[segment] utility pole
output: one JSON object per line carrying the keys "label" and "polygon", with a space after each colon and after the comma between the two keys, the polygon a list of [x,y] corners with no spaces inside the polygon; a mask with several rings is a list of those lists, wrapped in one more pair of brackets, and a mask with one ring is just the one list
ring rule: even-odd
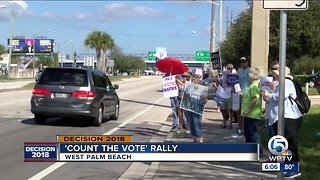
{"label": "utility pole", "polygon": [[220,16],[219,21],[219,32],[220,40],[219,38],[220,42],[219,44],[219,48],[220,50],[220,46],[223,40],[223,23],[222,25],[223,21],[222,23],[223,15],[223,0],[220,0],[219,7],[219,14],[220,14],[219,18]]}
{"label": "utility pole", "polygon": [[229,31],[229,8],[227,5],[226,10],[226,35]]}
{"label": "utility pole", "polygon": [[12,52],[12,41],[13,35],[14,25],[13,27],[14,21],[14,11],[12,8],[11,12],[10,23],[10,33],[9,48],[9,57],[7,70],[8,72],[7,77],[10,77],[11,72],[11,68]]}

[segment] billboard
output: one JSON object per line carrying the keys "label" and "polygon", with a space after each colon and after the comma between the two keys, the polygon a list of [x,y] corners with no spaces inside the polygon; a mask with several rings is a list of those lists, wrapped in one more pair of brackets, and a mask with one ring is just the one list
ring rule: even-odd
{"label": "billboard", "polygon": [[[27,54],[33,54],[33,49],[35,49],[35,53],[49,53],[53,52],[54,42],[54,40],[52,39],[12,39],[12,53]],[[9,42],[9,38],[8,41],[8,47],[10,47]]]}

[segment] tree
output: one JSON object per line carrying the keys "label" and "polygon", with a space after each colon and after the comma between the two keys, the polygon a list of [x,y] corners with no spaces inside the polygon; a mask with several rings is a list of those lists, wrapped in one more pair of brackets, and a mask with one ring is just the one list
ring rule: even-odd
{"label": "tree", "polygon": [[85,48],[86,47],[87,47],[91,49],[95,49],[96,53],[97,61],[97,69],[101,70],[105,70],[105,64],[102,60],[101,62],[101,53],[102,53],[108,49],[114,48],[115,44],[110,42],[114,42],[111,36],[105,32],[97,31],[93,31],[88,35],[84,41]]}
{"label": "tree", "polygon": [[6,49],[5,46],[4,46],[0,44],[0,59],[2,59],[1,55],[5,53],[6,53]]}
{"label": "tree", "polygon": [[105,45],[102,50],[103,52],[103,59],[102,63],[103,71],[107,71],[106,70],[105,67],[106,69],[107,53],[108,49],[110,49],[111,52],[112,50],[115,46],[116,46],[114,42],[114,41],[111,36],[107,34],[107,37],[103,39],[106,42],[102,43]]}
{"label": "tree", "polygon": [[250,9],[247,9],[240,14],[238,18],[235,22],[231,27],[226,39],[221,45],[220,52],[221,50],[221,57],[223,65],[225,65],[229,63],[238,64],[240,58],[244,56],[247,57],[251,56],[250,55],[251,39],[251,25],[252,17]]}
{"label": "tree", "polygon": [[[320,1],[310,1],[308,10],[302,11],[287,11],[288,15],[287,28],[287,58],[286,65],[292,69],[293,73],[305,73],[310,71],[310,67],[304,66],[307,64],[310,66],[312,62],[315,70],[319,68],[317,64],[315,63],[320,55],[320,50],[319,46],[320,42],[320,20],[314,17],[320,17]],[[238,63],[238,59],[242,56],[249,56],[251,48],[251,20],[252,14],[249,8],[241,13],[231,27],[225,41],[221,45],[221,53],[223,64],[230,63]],[[279,47],[280,25],[280,11],[271,11],[270,14],[269,49],[269,63],[275,60],[279,60]],[[308,63],[302,61],[306,59]]]}
{"label": "tree", "polygon": [[111,53],[111,57],[114,61],[114,69],[123,72],[133,72],[137,70],[143,70],[145,67],[146,66],[144,61],[142,58],[135,56],[126,56],[119,47],[114,47],[116,48],[113,48]]}

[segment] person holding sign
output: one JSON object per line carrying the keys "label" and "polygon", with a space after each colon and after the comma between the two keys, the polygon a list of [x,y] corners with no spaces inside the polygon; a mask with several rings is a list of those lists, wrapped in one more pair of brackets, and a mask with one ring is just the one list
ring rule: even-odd
{"label": "person holding sign", "polygon": [[[240,96],[240,104],[242,104],[242,101],[243,95],[246,91],[250,85],[250,80],[249,82],[248,74],[250,69],[249,65],[249,61],[247,58],[243,57],[241,57],[240,60],[240,68],[237,72],[239,80],[239,87],[240,91],[238,92]],[[232,138],[241,138],[243,134],[243,118],[240,114],[241,110],[241,106],[240,105],[240,109],[237,111],[236,116],[238,127],[235,134],[231,135]]]}
{"label": "person holding sign", "polygon": [[180,106],[183,90],[186,82],[190,80],[190,74],[189,72],[185,72],[181,75],[177,75],[176,78],[176,83],[178,87],[178,93],[177,108],[177,112],[179,123],[179,127],[178,131],[175,132],[179,133],[184,132],[188,134],[189,133],[189,129],[188,124],[189,124],[187,120],[184,120],[184,110],[180,108]]}
{"label": "person holding sign", "polygon": [[[279,64],[280,63],[276,61],[272,63],[271,68],[271,72],[270,72],[272,77],[270,77],[271,79],[266,79],[266,81],[264,81],[260,79],[261,89],[262,93],[264,91],[269,91],[267,92],[272,93],[275,89],[279,83],[278,80]],[[265,122],[266,132],[267,136],[269,139],[275,135],[275,133],[272,127],[272,124],[275,122],[271,119],[270,115],[273,104],[268,101],[265,96],[263,96],[263,100],[264,100],[266,104],[265,107]],[[265,78],[269,78],[269,77],[265,77]],[[267,86],[266,87],[266,88],[263,87]],[[263,83],[264,82],[266,83]]]}
{"label": "person holding sign", "polygon": [[225,128],[227,127],[227,122],[229,119],[229,128],[232,129],[233,114],[232,107],[232,102],[231,93],[233,88],[233,84],[232,86],[228,86],[233,83],[230,82],[232,82],[231,79],[228,79],[228,74],[232,74],[232,71],[234,67],[232,64],[228,64],[226,67],[227,69],[228,70],[223,72],[222,78],[219,83],[219,84],[223,89],[223,97],[222,97],[224,100],[220,107],[223,118],[223,123],[222,127]]}
{"label": "person holding sign", "polygon": [[260,135],[258,130],[259,124],[260,119],[261,121],[262,109],[262,97],[261,90],[259,86],[260,70],[257,68],[253,67],[249,69],[248,77],[251,83],[247,90],[245,92],[243,96],[241,107],[241,114],[244,118],[244,133],[246,141],[246,142],[251,143],[260,143]]}
{"label": "person holding sign", "polygon": [[[185,114],[187,119],[190,123],[190,131],[193,138],[193,142],[197,143],[203,143],[203,139],[201,123],[203,110],[205,105],[207,101],[207,96],[208,88],[205,86],[200,85],[200,82],[201,76],[197,74],[192,74],[191,78],[191,82],[187,82],[183,94],[181,105],[180,107],[185,109]],[[185,102],[190,105],[184,106]],[[187,102],[189,101],[190,103]]]}

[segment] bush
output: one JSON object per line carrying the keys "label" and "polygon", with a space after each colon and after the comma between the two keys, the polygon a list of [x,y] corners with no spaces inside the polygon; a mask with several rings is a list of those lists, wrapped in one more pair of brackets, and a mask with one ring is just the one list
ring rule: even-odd
{"label": "bush", "polygon": [[296,75],[295,74],[294,79],[300,86],[304,87],[307,82],[309,82],[308,77],[307,75]]}

